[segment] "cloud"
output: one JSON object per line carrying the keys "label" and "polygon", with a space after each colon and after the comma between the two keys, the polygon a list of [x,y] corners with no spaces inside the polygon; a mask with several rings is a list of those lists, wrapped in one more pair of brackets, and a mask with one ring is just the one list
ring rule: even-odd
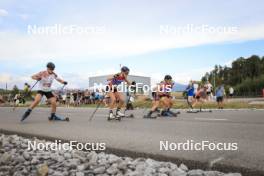
{"label": "cloud", "polygon": [[24,83],[27,82],[31,84],[33,84],[34,81],[29,78],[31,77],[24,76],[8,73],[0,73],[0,88],[5,88],[6,84],[8,85],[8,89],[12,89],[14,85],[16,85],[20,88],[23,88]]}
{"label": "cloud", "polygon": [[3,17],[8,16],[8,12],[4,9],[0,9],[0,17]]}
{"label": "cloud", "polygon": [[7,74],[3,74],[5,73],[1,74],[0,75],[0,83],[3,83],[10,82],[12,79],[11,75]]}
{"label": "cloud", "polygon": [[99,58],[107,58],[112,59],[126,56],[137,55],[162,50],[195,46],[206,44],[211,44],[225,42],[238,42],[250,40],[260,39],[264,38],[264,25],[259,25],[259,26],[239,28],[237,32],[230,34],[221,33],[217,34],[205,33],[184,33],[180,35],[175,35],[171,34],[167,35],[162,35],[150,33],[151,34],[138,34],[138,35],[122,32],[118,35],[110,31],[99,35],[86,35],[82,36],[78,35],[64,35],[60,36],[48,35],[31,35],[19,32],[11,31],[0,31],[0,46],[2,46],[0,53],[0,60],[29,61],[36,62],[36,58],[40,59],[49,58],[61,59],[64,61],[71,60],[77,57],[79,61],[96,60]]}

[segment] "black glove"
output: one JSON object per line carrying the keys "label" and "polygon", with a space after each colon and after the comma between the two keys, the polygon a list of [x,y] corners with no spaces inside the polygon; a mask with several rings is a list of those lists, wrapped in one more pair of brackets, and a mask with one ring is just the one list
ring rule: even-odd
{"label": "black glove", "polygon": [[69,83],[65,81],[64,80],[63,84],[66,85]]}

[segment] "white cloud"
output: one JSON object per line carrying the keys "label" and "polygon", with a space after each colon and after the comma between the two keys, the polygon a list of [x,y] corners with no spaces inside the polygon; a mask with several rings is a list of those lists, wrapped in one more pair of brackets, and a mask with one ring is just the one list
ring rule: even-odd
{"label": "white cloud", "polygon": [[8,12],[4,9],[0,9],[0,17],[3,17],[8,16]]}
{"label": "white cloud", "polygon": [[[264,25],[240,28],[238,32],[231,35],[223,34],[214,35],[203,33],[202,35],[190,34],[184,34],[180,36],[176,36],[170,35],[166,36],[154,35],[132,35],[121,33],[118,35],[108,32],[104,35],[86,36],[33,36],[16,32],[0,31],[0,44],[1,48],[0,53],[0,61],[12,61],[17,64],[22,64],[26,67],[34,66],[44,59],[51,58],[54,62],[58,61],[62,61],[66,63],[77,58],[78,62],[89,63],[89,60],[98,60],[99,57],[112,59],[130,55],[139,54],[160,50],[174,48],[193,46],[210,43],[227,42],[227,41],[238,42],[264,38]],[[115,73],[116,69],[110,69],[106,70],[102,69],[92,73],[86,71],[73,73],[68,73],[62,74],[69,83],[70,88],[88,87],[88,80],[89,76],[101,75]],[[203,68],[195,70],[187,70],[189,72],[172,75],[175,81],[181,83],[185,84],[192,79],[199,79],[206,72],[211,70],[211,68]],[[5,85],[5,81],[12,85],[17,84],[22,86],[25,81],[30,81],[30,78],[19,75],[11,75],[3,73],[0,73],[0,84]],[[152,85],[162,80],[164,75],[160,73],[152,73],[134,72],[130,74],[137,75],[147,76],[151,75],[152,79]],[[56,88],[60,86],[59,84],[55,84]]]}
{"label": "white cloud", "polygon": [[11,81],[12,79],[11,75],[7,74],[3,74],[5,73],[1,74],[0,75],[0,83],[5,83]]}
{"label": "white cloud", "polygon": [[14,85],[16,85],[20,88],[22,88],[25,82],[31,83],[30,84],[34,82],[34,81],[30,79],[30,77],[18,75],[6,73],[0,73],[0,88],[5,88],[7,82],[8,88],[8,89],[12,89]]}
{"label": "white cloud", "polygon": [[198,35],[197,33],[185,33],[179,36],[170,35],[166,36],[156,35],[150,34],[146,35],[144,34],[132,35],[128,33],[121,33],[118,35],[109,31],[101,35],[77,36],[39,36],[24,34],[16,32],[8,32],[4,31],[0,32],[0,46],[2,46],[0,53],[0,60],[29,61],[34,62],[36,58],[40,59],[45,58],[60,58],[64,61],[71,60],[74,58],[85,61],[90,60],[94,60],[100,58],[119,58],[125,56],[140,54],[166,49],[186,47],[212,43],[242,41],[258,39],[264,38],[264,25],[240,28],[236,33],[230,34],[215,34],[203,33]]}

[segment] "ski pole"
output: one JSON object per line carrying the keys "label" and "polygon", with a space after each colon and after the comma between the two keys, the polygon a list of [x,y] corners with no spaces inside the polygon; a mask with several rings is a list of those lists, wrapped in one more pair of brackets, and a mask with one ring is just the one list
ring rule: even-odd
{"label": "ski pole", "polygon": [[100,100],[102,101],[98,101],[100,102],[98,103],[96,108],[90,117],[89,120],[90,122],[92,120],[95,114],[99,108],[104,99]]}

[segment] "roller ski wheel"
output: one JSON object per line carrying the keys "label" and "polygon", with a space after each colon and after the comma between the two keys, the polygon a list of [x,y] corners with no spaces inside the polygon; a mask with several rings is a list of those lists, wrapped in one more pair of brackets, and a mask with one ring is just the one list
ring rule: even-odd
{"label": "roller ski wheel", "polygon": [[168,118],[169,117],[177,117],[178,115],[178,113],[175,113],[171,111],[167,111]]}
{"label": "roller ski wheel", "polygon": [[134,118],[134,114],[129,114],[131,115],[125,116],[123,117],[130,118]]}
{"label": "roller ski wheel", "polygon": [[70,122],[68,121],[70,121],[69,117],[66,117],[64,121]]}
{"label": "roller ski wheel", "polygon": [[158,116],[152,116],[144,115],[143,118],[146,119],[157,119]]}
{"label": "roller ski wheel", "polygon": [[109,114],[109,115],[107,119],[107,121],[111,121],[116,120],[121,121],[122,117],[122,116],[115,115],[113,113]]}
{"label": "roller ski wheel", "polygon": [[198,112],[207,112],[212,113],[212,110],[210,109],[202,109]]}
{"label": "roller ski wheel", "polygon": [[185,112],[190,113],[198,113],[200,111],[196,110],[195,110],[191,109],[193,110],[188,110]]}
{"label": "roller ski wheel", "polygon": [[125,117],[123,116],[116,116],[116,120],[121,121],[122,117]]}
{"label": "roller ski wheel", "polygon": [[121,121],[122,117],[120,116],[121,117],[110,118],[108,115],[107,121]]}
{"label": "roller ski wheel", "polygon": [[64,119],[64,117],[60,117],[55,115],[55,117],[50,117],[48,118],[50,122],[51,121],[62,121],[69,122],[70,121],[69,117],[65,117]]}

